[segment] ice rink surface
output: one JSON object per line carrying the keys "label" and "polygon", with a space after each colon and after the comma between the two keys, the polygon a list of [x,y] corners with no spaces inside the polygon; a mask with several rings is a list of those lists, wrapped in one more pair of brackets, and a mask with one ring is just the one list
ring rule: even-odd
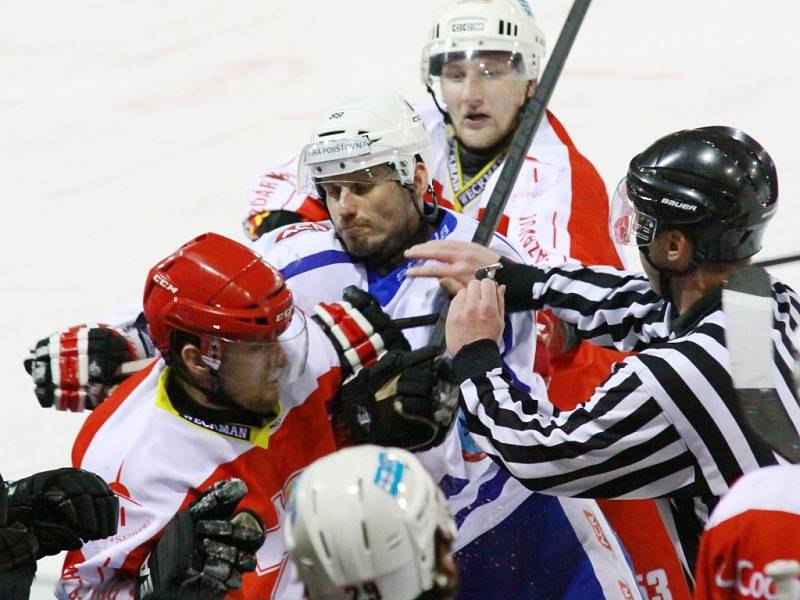
{"label": "ice rink surface", "polygon": [[[116,306],[139,298],[148,267],[194,235],[210,229],[241,240],[240,222],[245,187],[264,166],[295,153],[321,115],[337,101],[377,90],[398,90],[412,100],[425,94],[419,79],[419,56],[431,22],[445,1],[318,0],[311,2],[184,0],[37,0],[18,2],[4,1],[0,13],[0,181],[4,223],[0,243],[2,260],[1,365],[6,382],[0,470],[7,479],[69,463],[71,443],[85,416],[40,409],[20,363],[30,343],[64,326],[101,318]],[[800,44],[795,25],[800,19],[800,4],[792,0],[762,0],[756,3],[725,0],[595,0],[550,105],[580,148],[594,163],[611,189],[624,174],[630,158],[660,136],[677,129],[719,124],[741,127],[764,144],[778,165],[782,205],[767,235],[763,258],[800,252],[799,164]],[[571,3],[565,0],[531,0],[551,48]],[[47,598],[61,559],[43,560],[33,598]],[[773,269],[797,288],[800,284],[800,265]]]}

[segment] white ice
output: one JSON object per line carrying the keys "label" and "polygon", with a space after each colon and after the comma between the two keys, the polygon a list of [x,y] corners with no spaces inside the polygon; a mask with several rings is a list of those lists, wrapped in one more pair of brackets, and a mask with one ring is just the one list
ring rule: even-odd
{"label": "white ice", "polygon": [[[69,463],[71,443],[85,416],[40,409],[21,363],[29,344],[60,327],[102,317],[113,307],[139,296],[148,267],[193,235],[211,229],[237,238],[245,186],[264,165],[295,152],[317,119],[337,100],[375,90],[397,89],[412,99],[424,96],[418,77],[419,55],[433,17],[445,1],[316,0],[308,2],[185,0],[31,0],[23,2],[0,3],[0,189],[5,224],[0,235],[1,274],[0,363],[8,385],[2,401],[6,412],[0,437],[0,472],[9,479]],[[729,0],[595,0],[550,105],[581,148],[599,169],[610,189],[624,175],[629,158],[658,137],[673,130],[715,124],[735,125],[751,133],[771,152],[779,169],[782,205],[767,235],[764,258],[799,252],[800,144],[797,111],[800,106],[800,38],[796,34],[800,5],[792,0],[733,2]],[[532,1],[551,47],[570,5],[567,0]],[[33,598],[47,598],[60,564],[60,558],[42,561]],[[773,270],[796,286],[800,285],[800,267],[794,265]]]}

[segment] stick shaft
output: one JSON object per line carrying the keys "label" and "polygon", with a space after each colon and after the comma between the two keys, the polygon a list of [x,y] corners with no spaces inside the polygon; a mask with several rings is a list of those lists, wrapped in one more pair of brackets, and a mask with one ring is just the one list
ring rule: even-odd
{"label": "stick shaft", "polygon": [[800,254],[786,256],[773,258],[760,261],[754,263],[756,266],[765,267],[781,265],[800,261]]}
{"label": "stick shaft", "polygon": [[[546,108],[589,6],[592,0],[574,0],[573,4],[539,82],[533,95],[524,108],[496,185],[491,195],[472,241],[485,246],[489,246],[537,129],[546,112]],[[445,297],[439,319],[428,343],[443,350],[445,343],[445,324],[450,297]]]}

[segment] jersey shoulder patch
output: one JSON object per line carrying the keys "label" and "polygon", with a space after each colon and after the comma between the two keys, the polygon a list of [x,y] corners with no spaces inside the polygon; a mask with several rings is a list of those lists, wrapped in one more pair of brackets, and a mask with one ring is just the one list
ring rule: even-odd
{"label": "jersey shoulder patch", "polygon": [[321,232],[330,231],[331,227],[329,224],[317,222],[304,222],[289,225],[279,230],[274,240],[276,243],[290,238],[301,233],[311,231]]}

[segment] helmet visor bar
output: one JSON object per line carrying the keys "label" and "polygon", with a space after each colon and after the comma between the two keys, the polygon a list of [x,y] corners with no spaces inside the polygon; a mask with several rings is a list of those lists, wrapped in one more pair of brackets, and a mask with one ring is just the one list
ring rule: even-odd
{"label": "helmet visor bar", "polygon": [[655,238],[658,223],[655,218],[642,212],[637,209],[628,194],[626,178],[623,178],[616,190],[612,200],[609,221],[610,234],[613,240],[617,243],[630,246],[643,246],[651,243]]}
{"label": "helmet visor bar", "polygon": [[471,50],[449,51],[429,57],[429,72],[431,77],[439,78],[444,82],[462,82],[471,72],[485,81],[508,80],[529,80],[534,78],[528,70],[519,52],[494,50]]}
{"label": "helmet visor bar", "polygon": [[533,53],[519,44],[510,41],[477,43],[471,40],[454,40],[426,46],[422,53],[422,83],[432,82],[433,79],[446,78],[449,70],[461,68],[481,66],[485,73],[484,79],[520,79],[526,81],[538,78],[538,65],[532,57]]}

